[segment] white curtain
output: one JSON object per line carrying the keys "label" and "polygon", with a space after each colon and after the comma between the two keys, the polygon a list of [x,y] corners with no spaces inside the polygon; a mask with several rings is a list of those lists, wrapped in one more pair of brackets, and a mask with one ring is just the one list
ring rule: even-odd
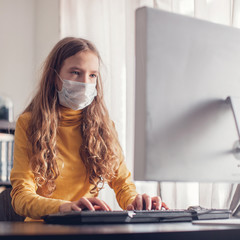
{"label": "white curtain", "polygon": [[[104,63],[103,72],[105,100],[111,117],[115,122],[119,137],[126,159],[127,165],[130,171],[133,171],[134,103],[135,55],[135,38],[134,40],[135,12],[136,8],[143,6],[148,6],[203,19],[209,21],[237,27],[240,27],[240,0],[60,0],[60,24],[61,37],[72,36],[80,37],[88,39],[95,43],[99,51]],[[172,208],[186,208],[191,205],[200,205],[210,208],[228,208],[237,185],[226,184],[182,183],[163,183],[159,184],[152,182],[148,183],[136,182],[137,188],[140,193],[146,192],[151,195],[161,194],[164,201]],[[111,205],[114,210],[119,208],[110,189],[108,187],[101,193],[101,197]]]}

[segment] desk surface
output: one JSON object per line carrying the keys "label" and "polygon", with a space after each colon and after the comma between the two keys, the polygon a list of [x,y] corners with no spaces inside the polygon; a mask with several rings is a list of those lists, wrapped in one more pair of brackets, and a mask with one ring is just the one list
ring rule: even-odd
{"label": "desk surface", "polygon": [[196,240],[201,239],[207,240],[208,239],[214,240],[215,239],[221,240],[222,239],[227,239],[232,240],[240,238],[240,226],[222,226],[194,225],[191,223],[170,223],[138,224],[123,224],[101,225],[85,225],[77,226],[55,225],[50,225],[42,223],[0,222],[0,239],[41,239],[64,239],[68,240],[73,239],[100,239],[109,240],[107,239],[115,240],[119,239],[123,240],[128,239],[148,240],[153,239],[169,240],[174,239],[180,240],[181,239],[187,240],[192,239]]}

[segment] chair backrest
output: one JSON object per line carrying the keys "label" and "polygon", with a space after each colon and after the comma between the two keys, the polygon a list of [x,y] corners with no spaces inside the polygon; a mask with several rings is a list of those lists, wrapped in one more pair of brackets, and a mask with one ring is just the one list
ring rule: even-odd
{"label": "chair backrest", "polygon": [[25,218],[15,213],[11,204],[11,195],[10,197],[11,188],[7,188],[7,189],[0,193],[0,221],[24,221]]}

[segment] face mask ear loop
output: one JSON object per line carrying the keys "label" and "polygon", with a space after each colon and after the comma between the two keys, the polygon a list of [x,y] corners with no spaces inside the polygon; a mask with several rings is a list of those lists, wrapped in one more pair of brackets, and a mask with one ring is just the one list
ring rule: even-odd
{"label": "face mask ear loop", "polygon": [[53,69],[61,81],[63,82],[62,78],[60,76],[56,70],[54,69]]}
{"label": "face mask ear loop", "polygon": [[[58,77],[63,82],[63,81],[58,73],[54,68],[50,67],[51,70],[55,71],[56,74],[57,74]],[[57,86],[54,87],[57,89]],[[56,83],[55,84],[56,85]],[[58,90],[57,91],[58,91]]]}

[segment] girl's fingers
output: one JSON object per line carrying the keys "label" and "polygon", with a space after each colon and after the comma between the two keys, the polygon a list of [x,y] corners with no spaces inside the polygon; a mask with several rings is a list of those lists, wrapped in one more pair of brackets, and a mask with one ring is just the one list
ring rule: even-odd
{"label": "girl's fingers", "polygon": [[72,204],[71,206],[71,210],[74,211],[81,211],[82,209],[75,204]]}
{"label": "girl's fingers", "polygon": [[[153,209],[158,210],[163,209],[161,208],[169,209],[167,205],[166,204],[162,202],[161,197],[157,196],[151,198],[149,195],[145,194],[141,195],[142,194],[138,194],[130,205],[127,206],[127,210],[142,210],[144,209],[149,210]],[[92,211],[99,210],[112,211],[112,210],[108,204],[100,199],[95,197],[91,198],[87,198],[83,197],[78,201],[74,204],[72,206],[72,210],[76,211],[80,211],[85,208],[89,210],[94,210]]]}
{"label": "girl's fingers", "polygon": [[144,202],[143,206],[143,210],[145,208],[147,210],[151,210],[152,208],[152,200],[150,196],[146,194],[143,194],[142,197]]}
{"label": "girl's fingers", "polygon": [[86,208],[90,210],[95,211],[95,210],[92,204],[89,200],[90,199],[88,199],[84,197],[82,197],[82,199],[81,197],[77,203],[77,205],[83,209]]}
{"label": "girl's fingers", "polygon": [[133,204],[129,204],[127,207],[128,212],[129,211],[133,211],[134,209],[134,208]]}
{"label": "girl's fingers", "polygon": [[156,210],[160,210],[162,207],[162,202],[160,197],[158,196],[154,196],[156,197],[152,197],[152,202],[154,203],[153,206],[155,209]]}
{"label": "girl's fingers", "polygon": [[[94,205],[95,211],[98,211],[103,210],[100,206],[96,205]],[[108,204],[107,203],[103,201],[108,208],[108,211],[112,211],[112,210]]]}
{"label": "girl's fingers", "polygon": [[164,209],[169,210],[169,208],[163,201],[162,204],[162,208],[166,208]]}
{"label": "girl's fingers", "polygon": [[142,195],[140,194],[138,194],[135,199],[134,209],[135,208],[137,210],[142,210],[143,208],[143,202]]}
{"label": "girl's fingers", "polygon": [[101,207],[102,210],[111,211],[111,208],[103,201],[98,198],[88,198],[88,200],[89,200],[91,204],[96,205],[100,207]]}
{"label": "girl's fingers", "polygon": [[152,199],[149,195],[145,194],[141,195],[142,194],[138,194],[133,201],[131,205],[130,203],[127,207],[127,210],[144,210],[142,209],[150,210],[152,209],[159,210],[163,208],[167,209],[165,210],[169,209],[166,204],[162,202],[161,198],[158,196],[152,197]]}

